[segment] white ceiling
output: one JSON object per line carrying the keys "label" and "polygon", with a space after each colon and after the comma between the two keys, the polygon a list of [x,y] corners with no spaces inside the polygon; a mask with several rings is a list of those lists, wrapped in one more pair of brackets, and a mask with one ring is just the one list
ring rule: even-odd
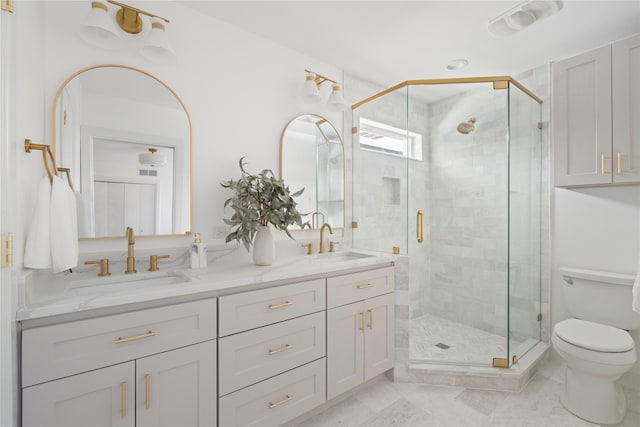
{"label": "white ceiling", "polygon": [[[640,32],[640,0],[564,0],[562,10],[556,15],[537,22],[517,34],[506,37],[496,37],[486,31],[487,22],[523,2],[520,1],[441,1],[211,1],[181,1],[206,14],[267,38],[378,84],[389,86],[411,79],[504,75],[514,75],[552,61],[562,59],[636,33]],[[452,72],[446,69],[447,62],[459,58],[469,59],[469,67]]]}

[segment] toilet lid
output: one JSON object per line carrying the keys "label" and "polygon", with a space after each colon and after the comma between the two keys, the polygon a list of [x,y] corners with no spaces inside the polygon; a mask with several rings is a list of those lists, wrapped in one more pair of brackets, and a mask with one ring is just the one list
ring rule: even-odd
{"label": "toilet lid", "polygon": [[629,333],[621,329],[588,321],[576,319],[570,319],[557,323],[554,327],[554,331],[558,337],[569,343],[582,348],[595,351],[612,353],[617,352],[623,352],[631,350],[635,344]]}

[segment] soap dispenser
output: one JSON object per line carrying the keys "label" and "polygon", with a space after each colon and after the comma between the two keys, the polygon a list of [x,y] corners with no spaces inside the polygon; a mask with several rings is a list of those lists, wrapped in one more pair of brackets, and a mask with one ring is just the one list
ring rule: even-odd
{"label": "soap dispenser", "polygon": [[191,269],[207,267],[206,244],[202,243],[200,236],[200,233],[195,233],[195,237],[194,241],[191,246],[190,250],[191,262]]}

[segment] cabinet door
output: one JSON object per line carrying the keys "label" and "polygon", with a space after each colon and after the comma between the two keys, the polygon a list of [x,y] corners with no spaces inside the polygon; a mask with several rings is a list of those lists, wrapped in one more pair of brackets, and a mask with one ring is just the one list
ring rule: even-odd
{"label": "cabinet door", "polygon": [[362,383],[364,379],[364,361],[363,357],[364,345],[364,306],[362,301],[332,309],[327,312],[327,399],[330,399]]}
{"label": "cabinet door", "polygon": [[216,349],[215,340],[202,343],[139,359],[136,362],[137,393],[136,406],[136,425],[153,427],[166,426],[216,426]]}
{"label": "cabinet door", "polygon": [[22,427],[31,427],[58,426],[63,427],[98,427],[115,426],[122,427],[135,425],[135,362],[128,362],[25,388],[22,393]]}
{"label": "cabinet door", "polygon": [[608,46],[553,64],[553,94],[552,98],[553,118],[554,170],[555,186],[587,185],[607,183],[612,183],[612,157],[611,152],[612,134],[611,99],[611,47]]}
{"label": "cabinet door", "polygon": [[613,128],[614,182],[640,182],[640,35],[616,43],[612,45],[613,99]]}
{"label": "cabinet door", "polygon": [[394,311],[395,301],[394,294],[392,293],[370,299],[365,301],[365,318],[366,326],[365,330],[364,355],[364,380],[366,381],[392,368],[394,363]]}

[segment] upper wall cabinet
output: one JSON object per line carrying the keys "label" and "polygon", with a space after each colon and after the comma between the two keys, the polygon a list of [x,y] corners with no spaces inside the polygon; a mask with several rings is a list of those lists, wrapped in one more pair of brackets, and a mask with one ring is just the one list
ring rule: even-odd
{"label": "upper wall cabinet", "polygon": [[555,186],[578,186],[631,183],[640,183],[640,34],[630,38],[553,64],[553,129]]}

